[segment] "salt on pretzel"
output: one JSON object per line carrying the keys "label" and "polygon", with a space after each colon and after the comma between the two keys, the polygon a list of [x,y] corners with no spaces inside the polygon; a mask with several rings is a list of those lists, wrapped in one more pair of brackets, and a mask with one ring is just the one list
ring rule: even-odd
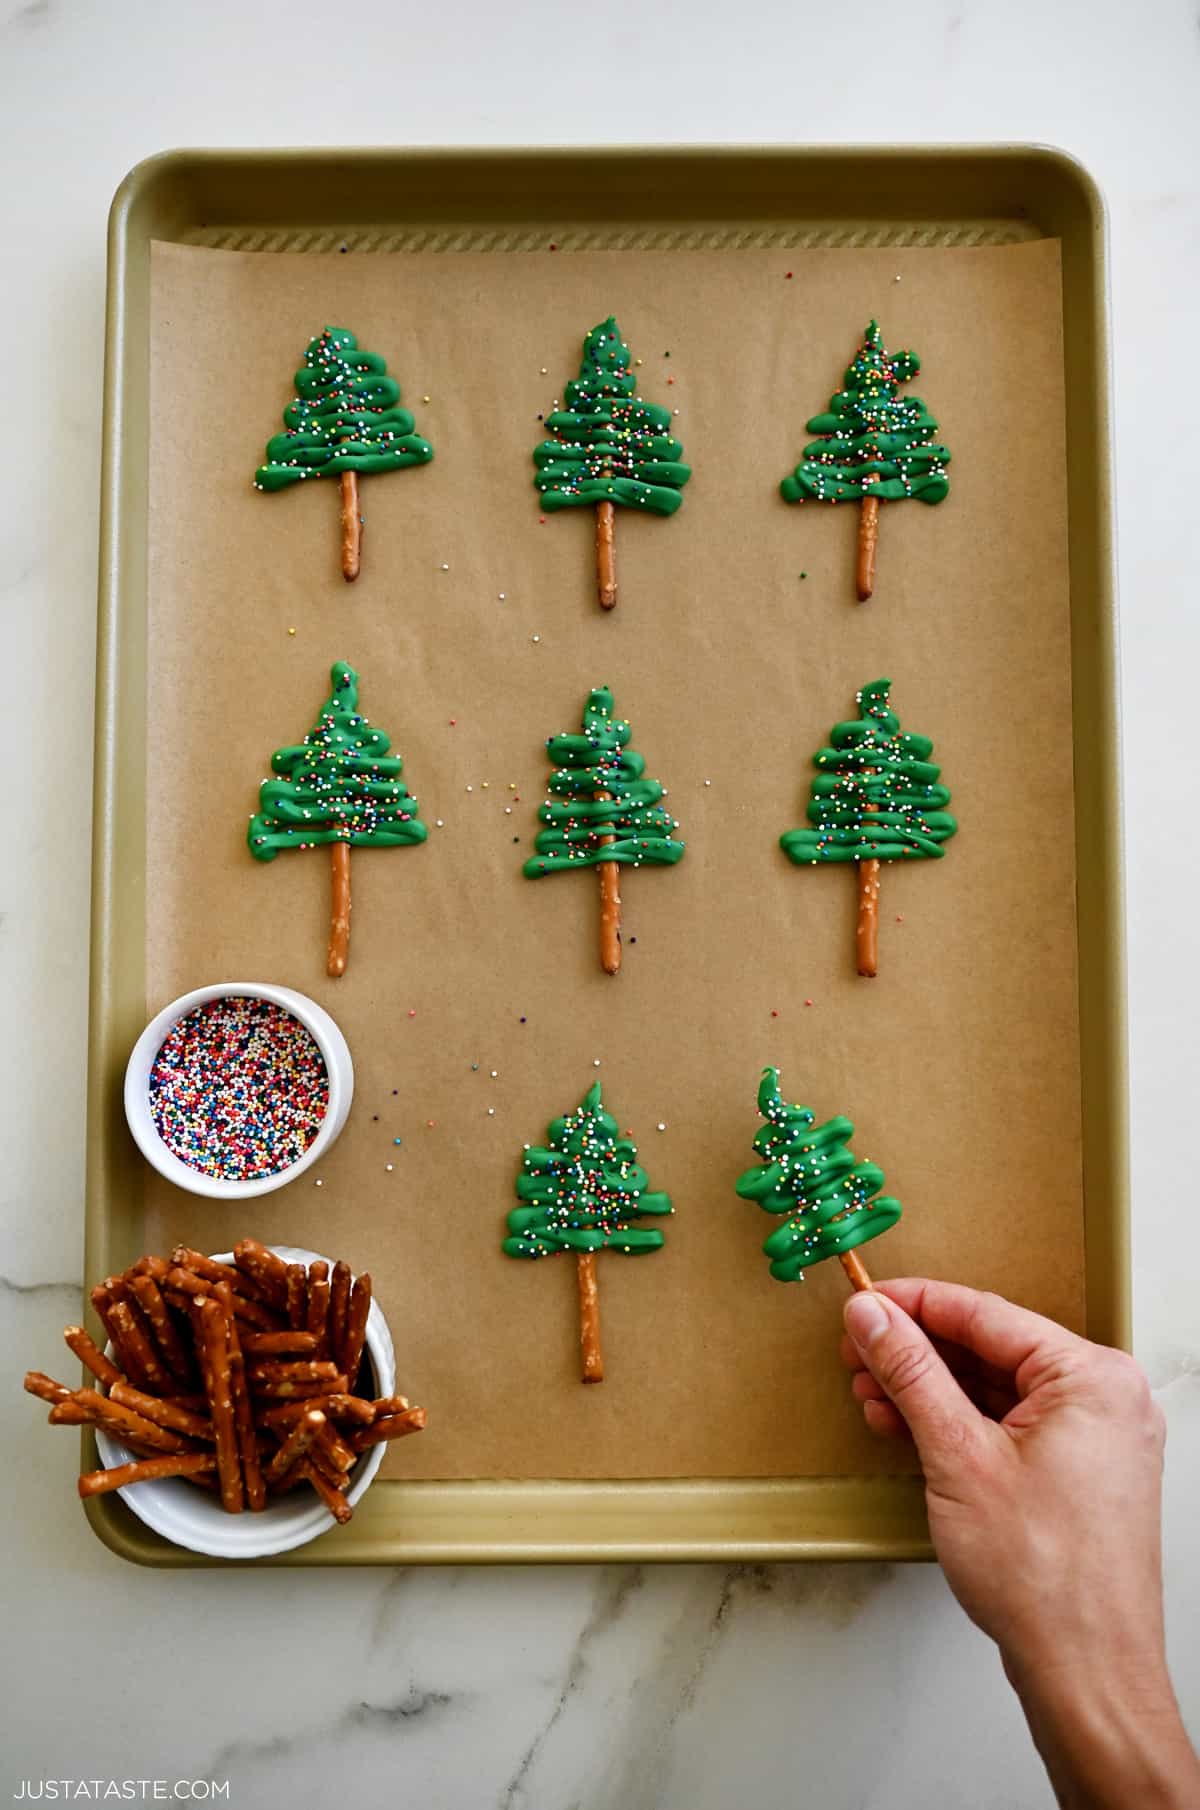
{"label": "salt on pretzel", "polygon": [[346,1328],[343,1349],[336,1354],[347,1377],[349,1390],[353,1391],[361,1364],[372,1295],[372,1283],[369,1274],[363,1272],[354,1282],[348,1301]]}
{"label": "salt on pretzel", "polygon": [[151,1396],[121,1380],[111,1386],[108,1400],[131,1410],[159,1426],[188,1438],[212,1444],[214,1437],[211,1421],[200,1414],[178,1407],[170,1399]]}
{"label": "salt on pretzel", "polygon": [[71,1398],[72,1392],[66,1385],[57,1382],[44,1373],[37,1371],[29,1371],[24,1375],[23,1386],[25,1391],[55,1406]]}
{"label": "salt on pretzel", "polygon": [[186,1386],[193,1376],[193,1366],[180,1338],[157,1281],[149,1275],[139,1274],[127,1277],[128,1286],[143,1314],[166,1366],[179,1384]]}
{"label": "salt on pretzel", "polygon": [[338,1488],[333,1485],[309,1458],[301,1459],[298,1470],[311,1484],[325,1506],[339,1524],[346,1524],[352,1517],[352,1507]]}
{"label": "salt on pretzel", "polygon": [[[165,1279],[167,1299],[171,1299],[170,1291],[190,1296],[196,1299],[211,1296],[214,1285],[188,1270],[176,1266],[169,1271]],[[277,1330],[279,1320],[270,1310],[258,1302],[239,1295],[234,1295],[234,1310],[237,1316],[260,1330]]]}
{"label": "salt on pretzel", "polygon": [[326,1347],[330,1292],[328,1265],[322,1259],[309,1264],[306,1321],[307,1330],[314,1335],[322,1348]]}
{"label": "salt on pretzel", "polygon": [[279,1310],[286,1306],[287,1292],[287,1264],[266,1246],[253,1239],[242,1239],[234,1247],[234,1260],[236,1268],[264,1289],[272,1306]]}
{"label": "salt on pretzel", "polygon": [[136,1412],[90,1389],[80,1389],[52,1407],[48,1418],[51,1424],[96,1425],[125,1444],[137,1443],[162,1452],[178,1453],[191,1449],[181,1436],[157,1425]]}
{"label": "salt on pretzel", "polygon": [[189,1452],[136,1461],[79,1475],[77,1488],[80,1497],[84,1499],[140,1482],[180,1476],[186,1476],[201,1482],[198,1473],[213,1470],[215,1460],[212,1452]]}
{"label": "salt on pretzel", "polygon": [[339,1259],[334,1265],[331,1277],[327,1333],[331,1354],[334,1358],[339,1360],[344,1346],[347,1312],[352,1276],[349,1265]]}
{"label": "salt on pretzel", "polygon": [[305,1454],[327,1423],[321,1410],[312,1409],[305,1412],[287,1434],[283,1442],[266,1468],[267,1481],[273,1483],[281,1482]]}
{"label": "salt on pretzel", "polygon": [[251,1511],[259,1512],[266,1507],[266,1489],[259,1462],[256,1435],[236,1314],[233,1287],[227,1279],[215,1283],[214,1293],[224,1315],[230,1368],[236,1433],[247,1502]]}
{"label": "salt on pretzel", "polygon": [[370,1425],[352,1432],[347,1436],[347,1443],[357,1455],[376,1444],[405,1436],[423,1430],[427,1422],[426,1410],[418,1407],[406,1410],[398,1414],[379,1418]]}
{"label": "salt on pretzel", "polygon": [[287,1265],[287,1288],[286,1311],[288,1326],[294,1329],[307,1329],[307,1273],[303,1264],[293,1263]]}
{"label": "salt on pretzel", "polygon": [[198,1316],[204,1344],[206,1377],[216,1449],[217,1469],[223,1507],[230,1513],[242,1512],[244,1504],[244,1490],[233,1404],[231,1371],[225,1314],[220,1304],[212,1297],[198,1301]]}
{"label": "salt on pretzel", "polygon": [[79,1326],[70,1326],[64,1329],[64,1340],[69,1348],[99,1382],[108,1387],[125,1380],[123,1374],[96,1345],[84,1328]]}
{"label": "salt on pretzel", "polygon": [[290,1426],[308,1410],[318,1407],[331,1422],[351,1422],[356,1425],[370,1425],[376,1416],[375,1406],[363,1398],[344,1393],[316,1395],[298,1400],[286,1400],[263,1410],[258,1417],[260,1425],[274,1431]]}
{"label": "salt on pretzel", "polygon": [[233,1265],[219,1262],[190,1247],[176,1245],[172,1252],[172,1265],[190,1271],[203,1280],[211,1283],[228,1282],[235,1293],[269,1306],[273,1300],[259,1282]]}
{"label": "salt on pretzel", "polygon": [[288,1357],[312,1357],[317,1355],[319,1340],[316,1334],[305,1329],[285,1329],[271,1332],[250,1331],[241,1336],[241,1345],[244,1355],[249,1358]]}

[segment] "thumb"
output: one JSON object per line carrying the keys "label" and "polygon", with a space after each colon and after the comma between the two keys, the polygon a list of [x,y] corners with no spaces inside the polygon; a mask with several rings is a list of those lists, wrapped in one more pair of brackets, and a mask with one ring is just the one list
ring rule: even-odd
{"label": "thumb", "polygon": [[874,1290],[854,1293],[844,1306],[845,1325],[867,1368],[905,1420],[913,1436],[927,1480],[939,1473],[943,1476],[961,1465],[965,1447],[983,1435],[984,1419],[965,1394],[919,1325],[890,1297]]}

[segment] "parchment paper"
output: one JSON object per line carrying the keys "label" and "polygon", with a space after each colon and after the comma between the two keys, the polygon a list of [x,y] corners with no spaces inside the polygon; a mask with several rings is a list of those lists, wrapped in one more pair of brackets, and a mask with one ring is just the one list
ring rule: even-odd
{"label": "parchment paper", "polygon": [[[751,1154],[760,1067],[779,1064],[787,1097],[856,1121],[855,1153],[878,1160],[906,1215],[864,1254],[876,1275],[925,1273],[992,1287],[1076,1325],[1082,1316],[1082,1226],[1060,282],[1056,242],[990,249],[363,255],[240,254],[156,244],[153,261],[147,993],[151,1011],[191,986],[233,977],[291,984],[327,1005],[350,1041],[358,1078],[350,1123],[318,1175],[230,1211],[148,1179],[147,1244],[224,1248],[241,1233],[313,1247],[370,1270],[397,1344],[400,1388],[430,1410],[430,1430],[388,1455],[388,1473],[442,1478],[761,1476],[882,1471],[906,1462],[867,1436],[836,1357],[845,1277],[829,1262],[800,1287],[773,1283],[759,1247],[774,1221],[732,1191]],[[932,736],[961,826],[944,859],[883,869],[880,978],[855,978],[853,870],[794,868],[776,841],[806,810],[813,756],[862,683],[884,673],[903,724]],[[322,850],[254,863],[244,833],[273,749],[309,730],[338,658],[360,668],[362,709],[391,735],[431,833],[421,849],[354,851],[351,965],[340,983],[324,976],[330,861]],[[591,325],[612,310],[638,358],[646,396],[674,407],[693,478],[673,519],[617,514],[620,604],[610,617],[595,606],[590,511],[540,521],[529,456]],[[499,1248],[522,1151],[597,1078],[676,1212],[658,1255],[599,1259],[607,1381],[580,1388],[573,1261],[513,1262]],[[916,346],[925,367],[917,380],[954,455],[949,500],[883,507],[876,597],[853,603],[854,507],[785,506],[777,492],[874,314],[890,347]],[[622,870],[626,963],[615,981],[597,965],[597,883],[590,871],[523,880],[548,771],[543,738],[577,723],[588,688],[606,681],[681,823],[688,854],[675,869]],[[385,355],[437,456],[431,466],[362,480],[364,571],[356,587],[339,576],[337,484],[323,479],[268,497],[250,483],[309,337],[329,321]]]}

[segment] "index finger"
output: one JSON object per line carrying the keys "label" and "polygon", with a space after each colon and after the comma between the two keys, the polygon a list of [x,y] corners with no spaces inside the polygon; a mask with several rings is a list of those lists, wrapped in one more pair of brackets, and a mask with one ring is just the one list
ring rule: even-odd
{"label": "index finger", "polygon": [[1019,1393],[1025,1393],[1020,1372],[1033,1359],[1040,1361],[1087,1350],[1088,1342],[1053,1320],[1011,1302],[997,1294],[955,1284],[920,1278],[902,1278],[876,1283],[877,1290],[890,1296],[933,1337],[952,1341],[1013,1376]]}

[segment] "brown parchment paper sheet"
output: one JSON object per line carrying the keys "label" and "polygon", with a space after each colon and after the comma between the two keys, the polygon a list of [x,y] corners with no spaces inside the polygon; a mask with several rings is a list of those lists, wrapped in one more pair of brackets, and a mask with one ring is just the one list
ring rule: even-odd
{"label": "brown parchment paper sheet", "polygon": [[[316,1248],[371,1271],[396,1341],[400,1388],[429,1409],[429,1431],[388,1454],[388,1474],[432,1478],[773,1476],[893,1471],[902,1460],[866,1435],[836,1355],[845,1276],[829,1262],[798,1287],[773,1283],[759,1247],[774,1221],[732,1191],[751,1154],[760,1067],[778,1063],[788,1097],[856,1121],[855,1153],[878,1160],[906,1210],[900,1226],[864,1251],[875,1275],[929,1274],[991,1287],[1079,1326],[1083,1285],[1064,420],[1058,245],[982,249],[365,255],[243,254],[156,244],[153,263],[147,988],[151,1010],[192,986],[233,977],[289,984],[325,1003],[349,1038],[358,1077],[349,1126],[318,1173],[236,1210],[148,1181],[147,1248],[179,1238],[215,1251],[242,1233]],[[865,681],[888,674],[902,724],[932,736],[961,827],[944,860],[883,869],[880,978],[855,978],[853,870],[794,868],[777,848],[779,832],[802,821],[816,751]],[[330,861],[322,850],[254,863],[244,833],[273,749],[310,729],[338,658],[360,669],[362,709],[391,736],[431,834],[420,849],[354,851],[351,965],[340,983],[324,976]],[[610,617],[595,605],[590,511],[540,519],[529,454],[593,324],[613,310],[633,350],[646,396],[673,407],[693,477],[673,519],[617,514],[620,604]],[[510,1262],[499,1251],[521,1153],[597,1079],[675,1212],[658,1255],[598,1261],[607,1381],[579,1386],[574,1262]],[[924,361],[918,381],[954,454],[949,500],[883,507],[877,593],[866,607],[853,603],[854,507],[784,506],[777,492],[872,317]],[[675,869],[622,870],[626,961],[616,981],[597,965],[597,880],[586,872],[523,880],[548,771],[543,738],[577,723],[588,687],[606,681],[680,821],[688,855]],[[325,479],[267,496],[250,483],[309,337],[329,321],[386,357],[436,454],[431,466],[362,480],[365,567],[355,587],[339,576],[337,484]]]}

